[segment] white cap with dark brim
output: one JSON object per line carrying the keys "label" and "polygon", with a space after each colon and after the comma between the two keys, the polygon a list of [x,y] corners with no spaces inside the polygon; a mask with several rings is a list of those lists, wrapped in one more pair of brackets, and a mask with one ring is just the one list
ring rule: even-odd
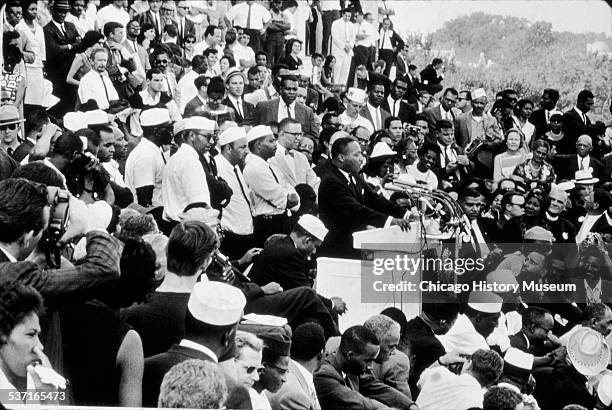
{"label": "white cap with dark brim", "polygon": [[199,130],[206,131],[211,133],[215,131],[216,122],[207,118],[199,116],[196,116],[185,119],[184,126],[184,131],[191,130]]}
{"label": "white cap with dark brim", "polygon": [[86,119],[88,125],[105,125],[109,124],[109,119],[107,113],[99,109],[85,112]]}
{"label": "white cap with dark brim", "polygon": [[152,127],[168,123],[170,122],[169,112],[167,109],[157,108],[153,108],[141,112],[140,117],[140,123],[142,127]]}
{"label": "white cap with dark brim", "polygon": [[497,313],[501,312],[503,300],[500,296],[492,292],[482,291],[484,292],[471,292],[469,296],[468,302],[468,306],[473,309],[479,312],[486,313]]}
{"label": "white cap with dark brim", "polygon": [[239,322],[242,316],[246,301],[244,294],[236,287],[221,282],[211,281],[196,283],[191,293],[188,303],[188,310],[195,319],[207,324],[217,326],[230,326]]}

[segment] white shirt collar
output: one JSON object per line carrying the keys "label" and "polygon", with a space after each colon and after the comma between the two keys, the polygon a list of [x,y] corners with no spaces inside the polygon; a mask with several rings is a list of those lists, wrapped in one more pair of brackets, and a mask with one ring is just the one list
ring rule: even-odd
{"label": "white shirt collar", "polygon": [[195,342],[186,339],[182,339],[179,345],[185,347],[200,351],[201,352],[210,357],[216,363],[218,363],[218,359],[216,354],[211,350],[207,347]]}
{"label": "white shirt collar", "polygon": [[62,31],[65,32],[65,28],[64,24],[60,24],[56,22],[56,21],[52,19],[51,21]]}
{"label": "white shirt collar", "polygon": [[345,171],[339,168],[338,169],[341,173],[346,179],[350,184],[351,181],[351,175]]}
{"label": "white shirt collar", "polygon": [[16,258],[14,256],[1,246],[0,247],[0,252],[3,252],[7,258],[8,258],[10,262],[18,262]]}
{"label": "white shirt collar", "polygon": [[239,103],[242,103],[242,97],[239,97],[237,98],[228,93],[228,97],[231,102],[237,106],[238,106]]}
{"label": "white shirt collar", "polygon": [[295,108],[296,102],[295,100],[290,104],[288,106],[282,98],[279,98],[281,108],[282,107],[289,107],[292,111]]}

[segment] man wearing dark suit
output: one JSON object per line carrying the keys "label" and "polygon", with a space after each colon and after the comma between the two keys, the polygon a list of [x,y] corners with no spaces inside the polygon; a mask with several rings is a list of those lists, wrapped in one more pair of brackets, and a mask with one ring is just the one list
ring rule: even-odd
{"label": "man wearing dark suit", "polygon": [[590,136],[586,135],[581,135],[576,142],[576,154],[556,155],[551,162],[557,175],[557,179],[560,181],[564,179],[574,179],[576,171],[581,170],[587,170],[591,172],[591,176],[599,179],[599,183],[603,182],[606,176],[604,165],[599,161],[591,156],[590,153],[592,150],[592,140]]}
{"label": "man wearing dark suit", "polygon": [[207,87],[209,79],[203,75],[199,75],[194,81],[194,84],[197,90],[197,95],[186,104],[183,113],[183,117],[187,118],[192,116],[201,115],[204,111],[207,101]]}
{"label": "man wearing dark suit", "polygon": [[409,104],[416,104],[418,99],[418,93],[421,87],[421,84],[419,74],[417,71],[417,66],[413,64],[409,64],[407,69],[407,73],[403,77],[407,85],[407,89],[405,94],[403,98],[407,100]]}
{"label": "man wearing dark suit", "polygon": [[381,82],[375,81],[371,81],[368,85],[368,101],[361,109],[359,114],[372,123],[373,129],[377,131],[384,129],[384,125],[387,118],[391,116],[389,112],[381,108],[381,103],[383,102],[385,94],[385,87]]}
{"label": "man wearing dark suit", "polygon": [[[246,302],[245,297],[240,290],[221,282],[197,282],[189,299],[187,311],[185,318],[185,338],[179,343],[172,346],[167,352],[158,354],[145,359],[143,378],[143,406],[150,407],[156,407],[161,385],[165,374],[175,365],[189,359],[197,359],[209,362],[217,363],[221,360],[233,358],[235,346],[235,334],[237,325],[241,318]],[[248,392],[244,386],[226,373],[225,380],[228,390],[228,396],[224,404],[226,408],[252,408]]]}
{"label": "man wearing dark suit", "polygon": [[298,78],[292,75],[287,75],[281,80],[280,97],[271,100],[259,102],[255,108],[244,120],[243,125],[253,126],[258,125],[265,125],[273,121],[279,122],[286,117],[290,117],[301,123],[303,133],[318,140],[320,125],[312,110],[303,104],[295,101],[298,87]]}
{"label": "man wearing dark suit", "polygon": [[549,350],[544,346],[548,333],[554,328],[554,319],[552,314],[545,310],[539,307],[529,307],[521,314],[522,320],[522,327],[520,331],[513,335],[509,336],[510,346],[538,357],[547,354]]}
{"label": "man wearing dark suit", "polygon": [[428,108],[423,110],[423,114],[428,120],[430,130],[436,131],[437,127],[438,121],[443,120],[451,121],[454,126],[456,124],[457,116],[461,113],[456,109],[454,108],[459,94],[455,88],[447,88],[445,91],[442,99],[440,105]]}
{"label": "man wearing dark suit", "polygon": [[81,40],[74,24],[65,21],[66,16],[70,8],[67,1],[54,1],[52,12],[52,19],[43,29],[45,39],[46,55],[45,67],[48,79],[52,82],[54,87],[53,94],[59,98],[61,101],[49,110],[55,117],[61,118],[67,111],[74,109],[76,98],[76,88],[66,83],[66,77],[69,71],[75,55],[74,51],[74,47],[79,44]]}
{"label": "man wearing dark suit", "polygon": [[241,125],[254,109],[254,106],[243,99],[244,87],[244,75],[237,69],[232,68],[228,72],[225,80],[227,92],[227,97],[221,102],[225,105],[233,109],[237,124]]}
{"label": "man wearing dark suit", "polygon": [[186,16],[190,8],[190,5],[188,1],[177,1],[177,7],[175,25],[177,27],[178,37],[178,43],[181,47],[183,45],[187,36],[196,36],[195,23],[186,17]]}
{"label": "man wearing dark suit", "polygon": [[555,113],[561,113],[556,110],[556,105],[559,99],[559,92],[554,89],[544,89],[540,102],[540,109],[534,111],[528,120],[535,126],[535,128],[532,140],[536,140],[542,138],[546,132],[550,131],[550,117]]}
{"label": "man wearing dark suit", "polygon": [[395,61],[396,67],[396,78],[401,78],[407,74],[408,70],[409,62],[408,58],[409,46],[405,44],[401,50],[398,54]]}
{"label": "man wearing dark suit", "polygon": [[427,90],[433,95],[442,90],[442,86],[440,83],[442,82],[443,78],[441,74],[439,74],[439,70],[441,70],[443,66],[443,61],[439,58],[434,58],[431,64],[426,66],[420,73],[420,78],[423,88]]}
{"label": "man wearing dark suit", "polygon": [[574,148],[578,137],[585,134],[589,135],[593,138],[597,137],[601,131],[601,127],[600,123],[593,124],[587,114],[591,109],[594,104],[594,96],[592,92],[588,90],[583,90],[578,94],[576,106],[563,114],[563,126],[564,138],[557,143],[557,153],[562,154],[570,154],[574,152]]}
{"label": "man wearing dark suit", "polygon": [[359,174],[363,157],[359,143],[352,138],[341,138],[334,142],[331,152],[332,158],[330,168],[324,175],[319,190],[319,201],[320,217],[329,231],[319,251],[319,255],[338,257],[359,257],[359,251],[353,249],[353,242],[352,233],[363,230],[369,226],[382,227],[392,225],[398,225],[404,229],[408,229],[409,225],[407,220],[402,219],[406,213],[402,208],[378,194],[367,184]]}
{"label": "man wearing dark suit", "polygon": [[432,169],[440,181],[446,181],[453,185],[465,180],[474,168],[474,164],[465,156],[463,148],[455,144],[453,126],[452,122],[448,120],[439,120],[437,123],[438,128],[437,137],[437,143],[440,147],[441,153],[437,155],[436,163]]}
{"label": "man wearing dark suit", "polygon": [[381,106],[382,109],[390,113],[390,115],[401,119],[402,123],[408,123],[414,125],[416,117],[416,109],[412,106],[401,100],[406,92],[408,86],[404,78],[399,78],[399,77],[394,80],[389,96],[382,101]]}
{"label": "man wearing dark suit", "polygon": [[379,342],[374,333],[363,326],[358,325],[349,328],[343,333],[338,350],[333,354],[324,359],[322,366],[314,375],[314,382],[318,398],[323,409],[376,409],[389,407],[404,409],[417,408],[410,398],[391,387],[386,385],[372,374],[369,367],[380,351]]}
{"label": "man wearing dark suit", "polygon": [[163,32],[164,25],[160,11],[162,3],[160,0],[148,0],[149,6],[149,10],[146,11],[137,15],[136,18],[139,22],[142,27],[146,24],[151,25],[154,27],[156,35],[156,39],[160,39]]}

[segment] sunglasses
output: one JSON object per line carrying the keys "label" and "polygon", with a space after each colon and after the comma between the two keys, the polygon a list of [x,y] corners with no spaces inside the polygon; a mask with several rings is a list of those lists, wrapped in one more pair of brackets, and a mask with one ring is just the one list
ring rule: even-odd
{"label": "sunglasses", "polygon": [[[259,372],[263,371],[265,367],[261,366],[247,366],[246,368],[246,372],[247,374],[251,374],[256,371]],[[246,365],[248,364],[237,359],[235,359],[235,362],[240,363],[244,365]]]}
{"label": "sunglasses", "polygon": [[12,124],[0,125],[0,130],[2,130],[2,131],[7,129],[11,130],[15,130],[17,128],[17,124],[15,123]]}

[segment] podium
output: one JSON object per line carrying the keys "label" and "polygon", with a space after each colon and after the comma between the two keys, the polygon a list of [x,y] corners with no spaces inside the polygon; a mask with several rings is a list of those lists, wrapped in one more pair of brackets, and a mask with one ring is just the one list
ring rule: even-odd
{"label": "podium", "polygon": [[385,283],[400,282],[399,278],[406,277],[408,282],[417,283],[421,281],[422,271],[415,263],[396,269],[387,270],[382,274],[372,276],[375,260],[381,261],[400,258],[415,261],[422,257],[422,253],[427,249],[437,248],[441,240],[449,239],[451,234],[429,234],[424,232],[419,222],[413,222],[409,230],[404,232],[397,226],[360,231],[353,234],[353,248],[362,250],[362,259],[317,258],[316,291],[326,297],[339,296],[346,300],[348,311],[339,319],[341,332],[354,325],[362,324],[368,318],[379,313],[387,307],[395,307],[403,311],[408,319],[419,314],[421,303],[420,290],[406,291],[398,290],[377,292],[370,286],[377,281]]}

